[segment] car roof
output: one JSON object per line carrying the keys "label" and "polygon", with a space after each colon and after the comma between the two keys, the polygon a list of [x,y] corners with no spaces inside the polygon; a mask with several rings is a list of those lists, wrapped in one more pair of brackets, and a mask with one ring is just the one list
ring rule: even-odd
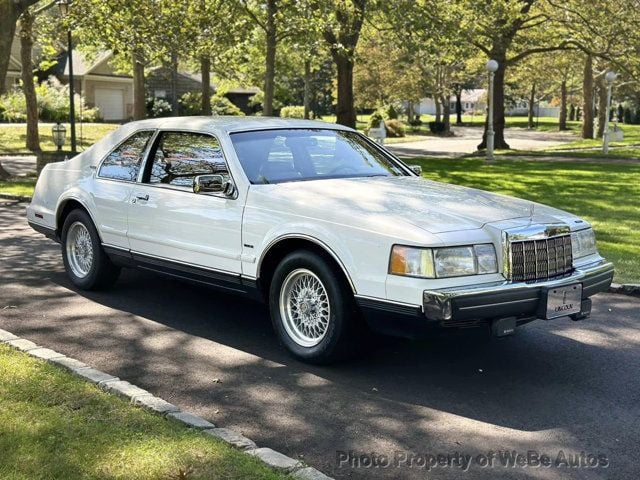
{"label": "car roof", "polygon": [[213,133],[224,132],[228,133],[244,131],[289,128],[300,128],[346,130],[353,131],[352,129],[338,124],[314,120],[291,119],[274,117],[248,116],[190,116],[186,117],[167,117],[131,122],[127,124],[131,129],[150,128],[172,129],[206,131]]}

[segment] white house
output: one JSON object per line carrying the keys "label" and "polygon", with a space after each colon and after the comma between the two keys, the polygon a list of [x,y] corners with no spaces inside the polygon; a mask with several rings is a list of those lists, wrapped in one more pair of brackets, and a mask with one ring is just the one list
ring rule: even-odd
{"label": "white house", "polygon": [[[461,97],[462,109],[464,113],[469,115],[484,114],[486,107],[486,89],[466,89],[462,91]],[[425,96],[415,108],[417,114],[427,114],[434,115],[436,112],[436,108],[434,100]],[[451,113],[455,112],[456,102],[456,96],[451,96],[450,101]]]}

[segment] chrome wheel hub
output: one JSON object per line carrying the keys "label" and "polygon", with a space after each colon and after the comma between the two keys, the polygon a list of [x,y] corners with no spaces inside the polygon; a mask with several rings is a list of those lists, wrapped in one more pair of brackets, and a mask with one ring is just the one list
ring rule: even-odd
{"label": "chrome wheel hub", "polygon": [[330,304],[326,289],[317,275],[306,269],[296,269],[287,276],[281,288],[279,303],[281,316],[286,331],[290,338],[299,345],[305,347],[312,347],[319,344],[325,336],[328,330],[330,315]]}
{"label": "chrome wheel hub", "polygon": [[68,263],[72,271],[77,277],[82,278],[86,277],[90,272],[93,262],[93,246],[89,232],[86,226],[80,222],[74,222],[68,230],[66,241],[66,251]]}

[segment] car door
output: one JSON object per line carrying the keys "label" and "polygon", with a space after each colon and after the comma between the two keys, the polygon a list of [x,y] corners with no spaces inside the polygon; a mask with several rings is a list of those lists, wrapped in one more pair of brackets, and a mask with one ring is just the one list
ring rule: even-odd
{"label": "car door", "polygon": [[129,249],[129,242],[127,236],[127,206],[129,202],[132,190],[138,179],[142,166],[144,157],[151,143],[155,130],[139,130],[131,135],[112,150],[102,161],[98,168],[91,190],[95,207],[93,216],[104,244],[124,249]]}
{"label": "car door", "polygon": [[153,262],[156,267],[178,270],[182,267],[194,267],[220,273],[223,278],[226,273],[238,278],[241,272],[241,224],[245,198],[236,194],[230,198],[224,194],[194,193],[193,182],[196,175],[219,174],[230,179],[229,169],[218,139],[210,134],[185,131],[161,131],[157,137],[150,151],[141,180],[134,189],[128,208],[128,236],[132,255],[148,262]]}

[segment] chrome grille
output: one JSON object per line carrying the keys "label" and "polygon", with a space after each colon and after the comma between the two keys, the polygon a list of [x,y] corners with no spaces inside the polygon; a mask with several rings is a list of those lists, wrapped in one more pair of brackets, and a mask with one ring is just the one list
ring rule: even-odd
{"label": "chrome grille", "polygon": [[510,242],[511,280],[516,281],[529,281],[544,280],[564,275],[572,271],[572,244],[570,235],[562,235],[543,239],[516,241]]}

